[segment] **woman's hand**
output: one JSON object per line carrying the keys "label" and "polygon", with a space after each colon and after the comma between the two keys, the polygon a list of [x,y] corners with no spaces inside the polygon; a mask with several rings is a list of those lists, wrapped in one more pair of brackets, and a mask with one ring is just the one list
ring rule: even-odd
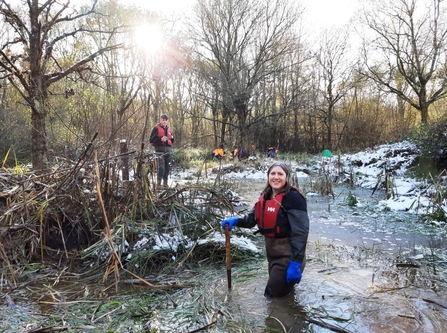
{"label": "woman's hand", "polygon": [[225,226],[228,225],[228,229],[231,230],[233,226],[237,225],[238,219],[238,217],[231,217],[224,219],[221,224],[222,225],[222,229],[225,230]]}
{"label": "woman's hand", "polygon": [[301,281],[302,275],[300,268],[301,267],[301,263],[300,263],[290,260],[289,266],[287,270],[286,282],[289,284],[297,284]]}

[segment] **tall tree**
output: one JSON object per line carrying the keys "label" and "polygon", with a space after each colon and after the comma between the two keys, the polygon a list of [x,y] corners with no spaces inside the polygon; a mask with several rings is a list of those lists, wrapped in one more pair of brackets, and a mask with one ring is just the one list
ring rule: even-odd
{"label": "tall tree", "polygon": [[250,113],[249,103],[255,87],[266,77],[282,70],[279,59],[292,50],[295,31],[294,27],[300,16],[299,8],[285,0],[262,1],[254,0],[199,0],[196,11],[198,22],[193,29],[192,35],[195,39],[199,59],[209,65],[202,67],[211,69],[207,76],[214,80],[211,85],[218,89],[221,105],[220,111],[222,128],[221,133],[226,133],[225,128],[231,119],[236,120],[231,125],[236,129],[238,138],[236,143],[245,145],[245,135]]}
{"label": "tall tree", "polygon": [[[447,95],[446,55],[445,51],[447,34],[446,3],[441,0],[381,0],[371,2],[373,6],[369,10],[365,10],[363,19],[372,34],[367,33],[365,40],[365,63],[368,70],[363,73],[373,80],[386,92],[393,93],[419,111],[421,116],[421,121],[426,124],[429,120],[429,108],[434,102],[443,98]],[[406,90],[401,80],[405,81],[411,89]]]}
{"label": "tall tree", "polygon": [[348,33],[346,29],[336,29],[332,28],[331,30],[326,30],[322,32],[321,37],[320,47],[316,57],[318,66],[317,70],[319,73],[319,91],[322,98],[323,102],[318,109],[318,116],[326,131],[321,135],[324,137],[323,144],[323,148],[333,149],[333,136],[334,124],[336,116],[336,106],[343,97],[349,91],[350,87],[349,81],[352,67],[348,58]]}
{"label": "tall tree", "polygon": [[[34,171],[44,171],[47,167],[47,154],[46,119],[48,112],[49,86],[73,73],[79,73],[89,70],[88,63],[100,55],[111,50],[117,49],[121,45],[107,45],[93,52],[88,51],[88,47],[84,48],[85,52],[76,54],[77,60],[67,61],[58,61],[58,48],[63,48],[73,44],[78,37],[89,30],[89,22],[85,20],[89,15],[94,14],[97,0],[93,0],[91,7],[78,9],[70,6],[70,1],[61,2],[54,0],[48,0],[44,2],[37,0],[22,1],[20,6],[12,6],[13,1],[2,0],[0,4],[0,14],[8,25],[8,31],[2,35],[4,40],[0,46],[0,62],[1,74],[15,87],[31,110],[32,137],[32,163]],[[71,91],[66,91],[66,97],[70,95]]]}

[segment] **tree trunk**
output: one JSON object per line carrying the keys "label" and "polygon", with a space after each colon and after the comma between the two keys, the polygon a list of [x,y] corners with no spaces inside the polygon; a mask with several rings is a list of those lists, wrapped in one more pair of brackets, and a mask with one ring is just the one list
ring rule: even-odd
{"label": "tree trunk", "polygon": [[429,107],[428,103],[424,100],[423,102],[421,99],[420,103],[420,107],[421,121],[423,124],[428,124],[429,120],[428,107]]}
{"label": "tree trunk", "polygon": [[32,153],[32,166],[33,170],[43,172],[47,169],[47,159],[46,120],[45,104],[42,101],[36,100],[32,109],[32,113],[31,117],[32,121],[32,144],[33,148]]}
{"label": "tree trunk", "polygon": [[234,98],[233,103],[237,116],[238,120],[239,136],[239,142],[242,148],[247,150],[246,143],[246,125],[248,110],[248,105],[249,95],[245,93],[241,93]]}

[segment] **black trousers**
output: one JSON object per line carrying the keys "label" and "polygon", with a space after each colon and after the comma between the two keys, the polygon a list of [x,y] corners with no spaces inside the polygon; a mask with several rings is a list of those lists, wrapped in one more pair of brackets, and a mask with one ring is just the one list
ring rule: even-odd
{"label": "black trousers", "polygon": [[157,156],[157,165],[158,163],[157,172],[157,179],[158,183],[161,183],[161,181],[167,182],[170,173],[170,169],[172,157],[171,156],[172,148],[170,147],[161,147],[161,149],[157,147],[156,151],[155,152]]}
{"label": "black trousers", "polygon": [[[290,238],[273,238],[265,237],[265,241],[268,263],[269,279],[266,286],[264,296],[277,298],[287,296],[294,288],[294,284],[289,284],[286,282],[287,270],[290,261],[291,251]],[[303,273],[305,266],[305,258],[300,269]]]}

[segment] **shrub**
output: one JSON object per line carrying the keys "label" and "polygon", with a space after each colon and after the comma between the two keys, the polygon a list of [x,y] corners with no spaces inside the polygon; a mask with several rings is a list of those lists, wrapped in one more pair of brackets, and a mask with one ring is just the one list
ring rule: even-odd
{"label": "shrub", "polygon": [[193,161],[202,160],[202,162],[205,158],[205,153],[202,151],[195,149],[177,149],[179,150],[174,150],[173,154],[173,158],[175,165],[183,169],[187,169],[190,168]]}
{"label": "shrub", "polygon": [[423,124],[412,133],[411,138],[421,151],[421,157],[429,162],[432,161],[439,171],[440,170],[447,168],[447,117],[446,117],[438,121],[428,124]]}

